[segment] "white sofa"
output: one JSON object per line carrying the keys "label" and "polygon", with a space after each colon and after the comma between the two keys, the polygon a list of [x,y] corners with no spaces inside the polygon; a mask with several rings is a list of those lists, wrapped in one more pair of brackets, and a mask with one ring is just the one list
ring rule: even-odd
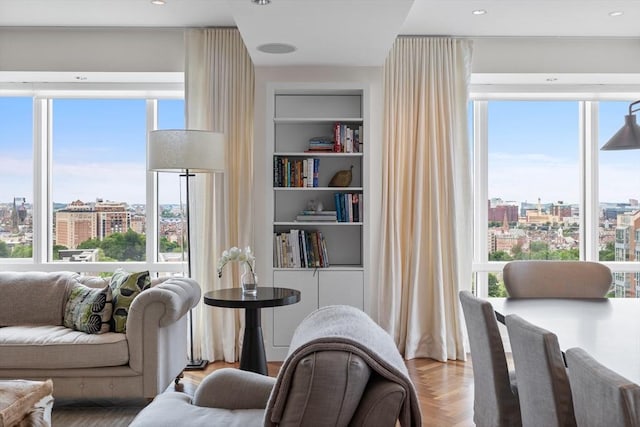
{"label": "white sofa", "polygon": [[55,398],[152,398],[166,389],[183,370],[187,362],[187,313],[200,300],[201,290],[194,280],[183,278],[157,279],[151,282],[151,287],[137,295],[131,304],[126,323],[126,333],[89,334],[66,328],[63,322],[65,305],[71,287],[79,283],[92,287],[105,287],[109,280],[93,277],[85,277],[69,272],[0,272],[0,379],[23,379],[40,380],[52,378]]}

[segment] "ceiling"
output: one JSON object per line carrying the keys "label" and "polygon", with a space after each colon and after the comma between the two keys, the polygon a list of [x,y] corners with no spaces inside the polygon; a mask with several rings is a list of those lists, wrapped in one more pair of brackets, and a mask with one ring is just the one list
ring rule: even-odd
{"label": "ceiling", "polygon": [[[486,37],[609,37],[640,38],[640,1],[636,0],[320,0],[273,0],[268,6],[259,6],[248,0],[167,0],[165,5],[152,5],[149,0],[0,0],[0,26],[93,27],[192,27],[237,26],[256,65],[381,65],[397,35],[440,35]],[[286,54],[269,54],[258,51],[256,47],[265,43],[283,43],[295,45],[296,51]],[[480,8],[487,13],[478,17],[471,12]],[[621,10],[622,15],[613,17],[608,13]]]}

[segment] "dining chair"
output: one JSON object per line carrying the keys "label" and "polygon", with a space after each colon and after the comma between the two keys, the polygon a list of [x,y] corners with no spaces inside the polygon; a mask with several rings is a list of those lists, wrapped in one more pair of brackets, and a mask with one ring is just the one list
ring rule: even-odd
{"label": "dining chair", "polygon": [[476,297],[468,291],[460,291],[459,296],[463,311],[468,333],[471,350],[471,359],[473,368],[474,388],[474,415],[473,420],[478,427],[491,426],[521,426],[520,412],[515,375],[509,372],[502,340],[495,315],[490,303]]}
{"label": "dining chair", "polygon": [[608,267],[598,262],[580,261],[523,260],[508,262],[503,269],[503,276],[505,287],[509,296],[519,298],[545,297],[566,298],[602,298],[606,296],[612,284],[612,274]]}
{"label": "dining chair", "polygon": [[572,348],[566,351],[566,357],[571,388],[575,415],[578,427],[635,427],[640,426],[640,386],[612,371],[597,361],[582,348]]}
{"label": "dining chair", "polygon": [[518,393],[523,427],[561,427],[576,426],[573,407],[570,384],[561,352],[556,335],[544,329],[530,323],[516,315],[506,315],[505,320],[509,337],[518,385]]}

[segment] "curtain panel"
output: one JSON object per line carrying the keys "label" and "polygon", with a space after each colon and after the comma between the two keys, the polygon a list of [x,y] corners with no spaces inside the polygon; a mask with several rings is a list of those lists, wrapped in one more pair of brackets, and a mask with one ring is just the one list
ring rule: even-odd
{"label": "curtain panel", "polygon": [[392,335],[405,359],[427,357],[442,361],[466,358],[458,295],[459,288],[470,288],[472,247],[470,148],[467,126],[467,107],[472,45],[469,40],[422,37],[398,37],[384,65],[383,178],[380,260],[378,279],[378,310],[380,324]]}
{"label": "curtain panel", "polygon": [[[185,103],[187,128],[224,132],[226,149],[225,174],[196,174],[192,211],[193,278],[199,282],[203,291],[239,286],[240,272],[237,265],[227,265],[222,278],[217,277],[217,261],[223,250],[233,246],[243,247],[252,246],[253,238],[252,224],[253,143],[254,92],[255,78],[253,64],[237,28],[210,28],[206,29],[193,29],[185,31]],[[205,306],[201,303],[194,311],[194,358],[198,359],[234,361],[238,360],[240,333],[242,319],[238,310],[216,308]]]}

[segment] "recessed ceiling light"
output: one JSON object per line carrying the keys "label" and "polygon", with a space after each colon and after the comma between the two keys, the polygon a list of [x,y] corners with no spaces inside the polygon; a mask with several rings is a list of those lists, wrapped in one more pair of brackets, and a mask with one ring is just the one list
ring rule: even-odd
{"label": "recessed ceiling light", "polygon": [[272,1],[270,0],[252,0],[252,2],[258,5],[267,5]]}
{"label": "recessed ceiling light", "polygon": [[279,43],[269,43],[258,46],[256,49],[262,52],[272,54],[285,54],[293,52],[297,49],[295,46],[289,44]]}
{"label": "recessed ceiling light", "polygon": [[610,13],[609,11],[609,16],[614,17],[621,16],[625,13],[622,11],[611,11]]}
{"label": "recessed ceiling light", "polygon": [[472,10],[472,14],[477,16],[484,15],[488,12],[487,11],[483,9]]}
{"label": "recessed ceiling light", "polygon": [[164,0],[151,0],[151,3],[155,5],[165,5],[166,3],[166,1]]}

